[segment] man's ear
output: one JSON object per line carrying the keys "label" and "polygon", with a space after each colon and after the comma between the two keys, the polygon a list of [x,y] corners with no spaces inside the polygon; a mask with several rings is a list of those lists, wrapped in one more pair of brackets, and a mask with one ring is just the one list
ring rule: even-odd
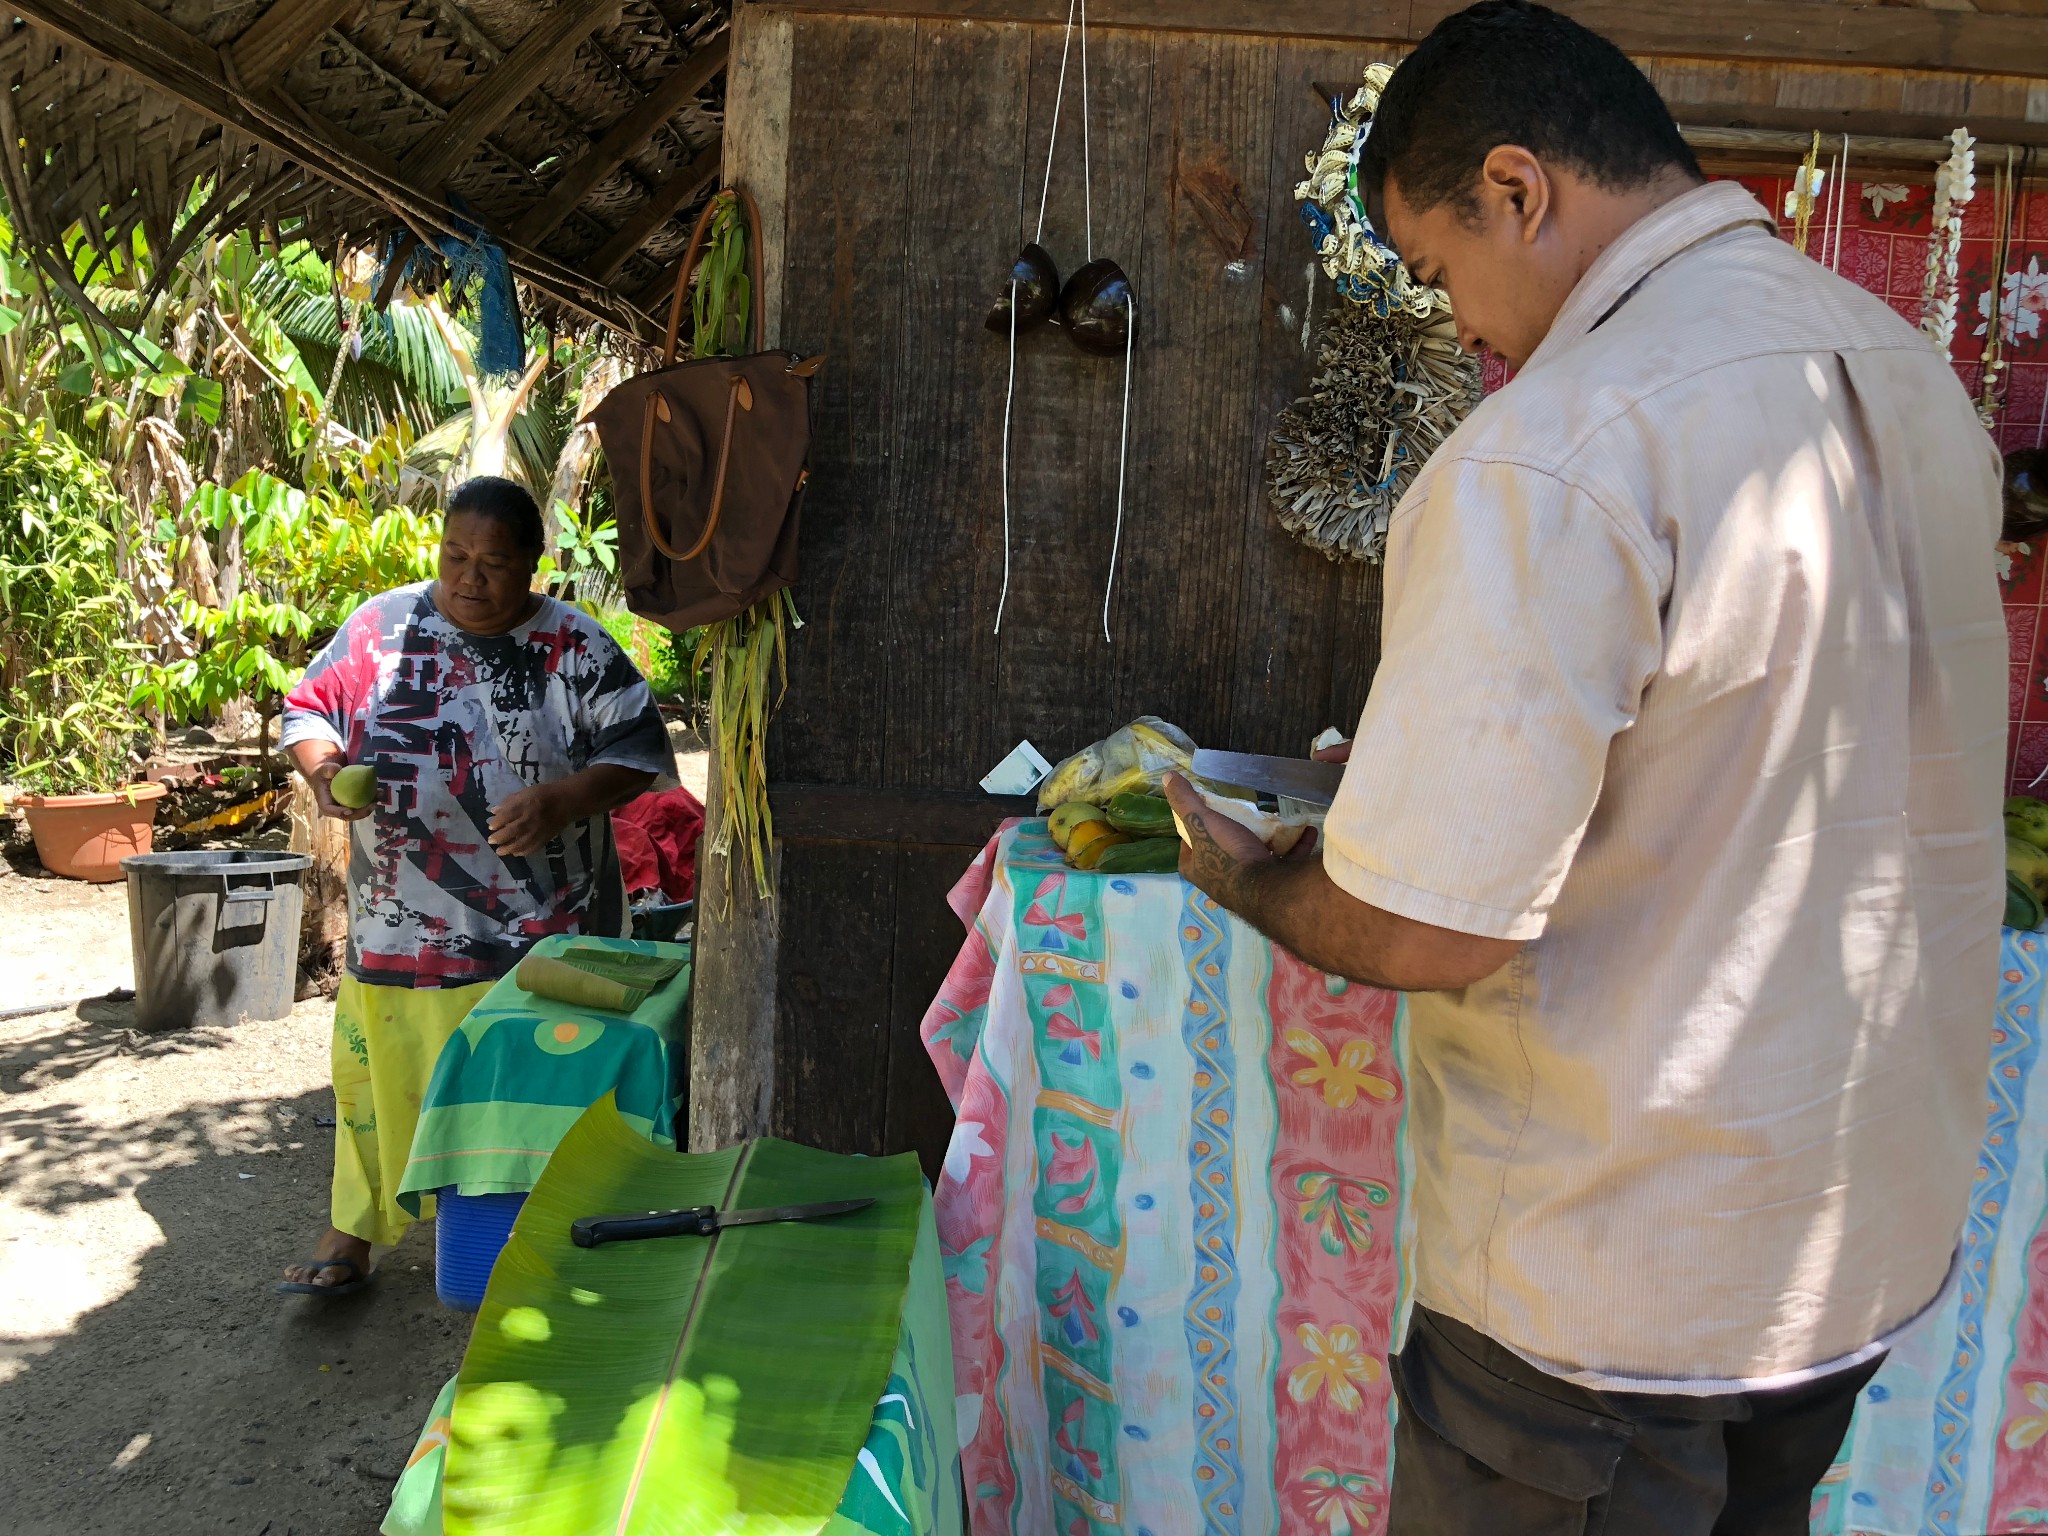
{"label": "man's ear", "polygon": [[1532,153],[1518,145],[1497,145],[1481,164],[1480,193],[1482,204],[1490,203],[1494,211],[1513,219],[1521,243],[1533,243],[1544,227],[1552,208],[1554,187],[1542,162]]}

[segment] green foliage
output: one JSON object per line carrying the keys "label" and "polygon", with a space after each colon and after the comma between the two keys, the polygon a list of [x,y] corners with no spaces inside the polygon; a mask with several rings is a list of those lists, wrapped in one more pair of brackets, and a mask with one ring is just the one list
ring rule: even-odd
{"label": "green foliage", "polygon": [[29,421],[0,408],[0,763],[14,782],[41,792],[98,791],[127,782],[132,765],[133,717],[128,707],[126,678],[138,648],[132,638],[136,606],[131,589],[119,576],[117,530],[126,520],[126,510],[102,466],[48,421]]}
{"label": "green foliage", "polygon": [[[231,701],[252,700],[268,719],[316,649],[356,604],[381,590],[433,575],[444,479],[501,466],[546,501],[563,443],[574,427],[587,352],[528,335],[538,365],[518,389],[478,377],[461,294],[399,295],[381,313],[370,304],[376,262],[359,249],[336,268],[304,242],[276,243],[191,222],[220,215],[210,182],[199,185],[168,249],[155,250],[139,228],[117,241],[77,224],[40,255],[25,246],[0,205],[0,669],[0,776],[47,786],[121,776],[139,705],[176,720],[210,717]],[[584,598],[614,594],[615,539],[597,497],[585,501],[562,551],[564,582]]]}
{"label": "green foliage", "polygon": [[666,702],[688,698],[693,704],[708,694],[708,672],[692,676],[688,664],[700,630],[693,630],[681,637],[622,608],[586,607],[602,623],[648,683],[656,698]]}
{"label": "green foliage", "polygon": [[[252,698],[267,718],[298,680],[312,654],[362,602],[384,590],[433,577],[439,540],[439,514],[408,503],[403,494],[408,430],[400,418],[361,454],[323,453],[313,456],[304,491],[262,470],[252,470],[228,487],[210,483],[197,489],[188,505],[200,526],[182,539],[237,532],[244,564],[243,588],[224,606],[212,608],[180,594],[178,615],[197,645],[194,655],[146,667],[132,698],[179,719],[200,718],[232,700]],[[182,556],[176,527],[164,523],[156,535]]]}
{"label": "green foliage", "polygon": [[746,232],[737,197],[726,197],[713,217],[706,248],[692,296],[693,356],[697,358],[736,356],[752,350],[748,328],[752,298],[750,278],[747,271]]}

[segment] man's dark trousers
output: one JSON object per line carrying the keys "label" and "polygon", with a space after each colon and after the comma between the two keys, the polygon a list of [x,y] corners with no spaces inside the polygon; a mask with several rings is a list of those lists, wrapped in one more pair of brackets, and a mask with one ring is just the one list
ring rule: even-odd
{"label": "man's dark trousers", "polygon": [[1550,1377],[1483,1334],[1417,1306],[1404,1348],[1389,1364],[1399,1402],[1389,1536],[1807,1536],[1812,1492],[1843,1442],[1859,1392],[1882,1363],[1878,1359],[1792,1388],[1712,1397],[1598,1393]]}

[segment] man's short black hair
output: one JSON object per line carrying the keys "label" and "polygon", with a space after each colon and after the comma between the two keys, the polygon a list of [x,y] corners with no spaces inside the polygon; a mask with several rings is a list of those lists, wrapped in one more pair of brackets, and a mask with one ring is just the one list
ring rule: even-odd
{"label": "man's short black hair", "polygon": [[443,518],[464,514],[483,517],[499,524],[509,532],[520,550],[538,560],[545,548],[543,522],[535,499],[522,487],[509,479],[493,476],[478,476],[465,481],[448,497]]}
{"label": "man's short black hair", "polygon": [[1384,187],[1391,176],[1407,205],[1421,213],[1449,202],[1465,212],[1476,207],[1476,183],[1486,156],[1501,144],[1515,144],[1610,189],[1640,186],[1673,169],[1703,181],[1702,171],[1653,84],[1612,42],[1552,9],[1523,0],[1486,0],[1442,20],[1397,68],[1383,93],[1360,161],[1358,179],[1375,229],[1385,236]]}

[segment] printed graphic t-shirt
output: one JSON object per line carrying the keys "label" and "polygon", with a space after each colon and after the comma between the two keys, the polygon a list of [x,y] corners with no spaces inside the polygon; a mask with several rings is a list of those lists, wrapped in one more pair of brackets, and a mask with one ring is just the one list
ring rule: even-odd
{"label": "printed graphic t-shirt", "polygon": [[378,781],[375,813],[353,824],[349,877],[352,911],[347,958],[351,974],[366,982],[416,988],[454,987],[503,976],[540,937],[558,933],[622,934],[626,926],[625,893],[607,815],[571,823],[541,853],[503,858],[488,845],[492,809],[519,790],[605,763],[660,774],[673,766],[650,688],[597,621],[548,596],[533,617],[500,637],[473,636],[447,620],[435,606],[430,582],[376,596],[351,615],[287,699],[280,742],[332,741],[354,762],[374,765]]}

